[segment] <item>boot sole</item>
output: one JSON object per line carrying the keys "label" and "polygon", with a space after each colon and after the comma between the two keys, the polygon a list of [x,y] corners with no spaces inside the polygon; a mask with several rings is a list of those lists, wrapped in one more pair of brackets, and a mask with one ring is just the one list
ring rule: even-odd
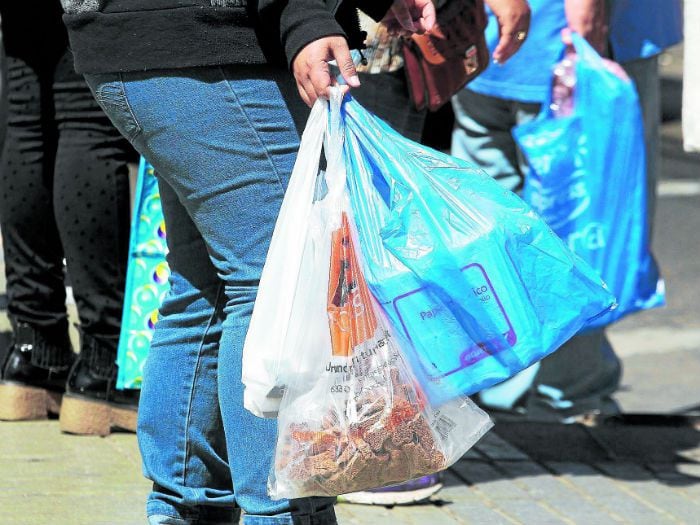
{"label": "boot sole", "polygon": [[58,415],[61,409],[62,393],[47,390],[42,388],[25,385],[20,383],[0,382],[0,420],[7,421],[22,421],[47,419],[51,415]]}
{"label": "boot sole", "polygon": [[137,408],[124,408],[105,402],[97,401],[81,396],[66,394],[63,398],[59,418],[60,430],[65,433],[81,435],[89,435],[108,436],[114,428],[132,432],[136,432],[137,414]]}

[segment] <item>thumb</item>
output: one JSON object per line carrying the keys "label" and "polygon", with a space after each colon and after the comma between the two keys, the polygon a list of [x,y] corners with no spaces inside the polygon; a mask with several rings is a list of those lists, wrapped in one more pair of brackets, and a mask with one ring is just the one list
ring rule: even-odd
{"label": "thumb", "polygon": [[348,45],[344,38],[340,38],[331,46],[331,51],[343,78],[350,87],[360,87],[360,82]]}

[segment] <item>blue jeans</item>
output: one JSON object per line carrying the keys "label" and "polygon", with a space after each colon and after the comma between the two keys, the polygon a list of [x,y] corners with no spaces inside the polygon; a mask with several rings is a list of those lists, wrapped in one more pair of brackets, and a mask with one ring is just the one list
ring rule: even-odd
{"label": "blue jeans", "polygon": [[[241,508],[245,525],[336,524],[332,498],[309,498],[272,501],[266,493],[266,483],[272,462],[277,430],[275,421],[257,418],[243,408],[241,375],[242,349],[271,235],[299,144],[298,132],[291,111],[298,97],[288,72],[266,66],[216,67],[122,74],[90,75],[86,78],[97,99],[118,129],[156,169],[168,235],[171,290],[163,304],[144,373],[138,425],[138,438],[146,476],[154,482],[146,508],[151,524],[195,525],[237,523]],[[305,115],[304,108],[293,112],[301,120]]]}

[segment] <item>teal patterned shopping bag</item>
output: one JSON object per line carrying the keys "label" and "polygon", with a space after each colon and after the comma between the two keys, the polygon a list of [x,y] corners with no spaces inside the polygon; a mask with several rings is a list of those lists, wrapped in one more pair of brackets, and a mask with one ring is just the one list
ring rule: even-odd
{"label": "teal patterned shopping bag", "polygon": [[157,182],[153,168],[142,158],[140,163],[134,201],[134,211],[132,219],[124,305],[117,359],[119,370],[117,380],[117,389],[127,389],[140,388],[142,380],[142,372],[148,353],[160,305],[169,288],[168,280],[170,273],[166,260],[167,248],[165,237],[165,228]]}

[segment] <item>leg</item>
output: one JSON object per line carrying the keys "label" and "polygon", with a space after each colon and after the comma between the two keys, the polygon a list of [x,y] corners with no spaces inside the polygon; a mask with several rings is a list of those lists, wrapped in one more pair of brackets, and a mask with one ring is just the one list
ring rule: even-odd
{"label": "leg", "polygon": [[56,68],[54,93],[59,136],[55,167],[54,194],[54,209],[72,283],[82,331],[86,334],[115,346],[120,330],[130,224],[129,206],[128,163],[138,161],[136,152],[114,127],[97,104],[82,77],[74,72],[71,53],[67,50]]}
{"label": "leg", "polygon": [[221,523],[233,523],[238,520],[228,463],[217,389],[218,358],[225,300],[223,285],[210,261],[202,238],[170,186],[160,179],[159,186],[164,216],[167,224],[171,289],[160,310],[159,319],[146,364],[139,411],[138,437],[146,476],[154,481],[154,490],[149,498],[147,510],[152,523]]}
{"label": "leg", "polygon": [[38,61],[31,63],[20,57],[7,56],[7,128],[0,175],[0,227],[2,231],[7,280],[8,312],[15,320],[37,327],[50,327],[67,334],[67,318],[65,308],[65,292],[63,280],[63,249],[59,239],[52,203],[53,169],[57,140],[57,135],[53,118],[54,109],[51,94],[51,74],[46,66]]}
{"label": "leg", "polygon": [[[622,363],[615,354],[603,330],[591,334],[574,337],[553,355],[543,360],[541,370],[537,377],[530,408],[536,414],[542,406],[556,408],[563,416],[568,413],[577,414],[588,411],[608,412],[617,410],[616,404],[609,398],[618,388],[622,373]],[[636,84],[643,116],[647,157],[647,228],[651,237],[656,198],[656,187],[658,178],[659,158],[660,87],[658,73],[658,57],[652,57],[623,64],[625,69]]]}
{"label": "leg", "polygon": [[[318,498],[272,501],[266,494],[266,481],[271,465],[276,436],[276,422],[256,418],[242,408],[241,362],[243,342],[269,241],[298,145],[298,136],[283,94],[295,95],[287,73],[262,66],[229,69],[211,68],[173,72],[156,77],[148,74],[126,74],[123,81],[113,76],[87,78],[115,123],[155,167],[163,181],[175,192],[183,213],[187,213],[207,249],[209,260],[185,258],[177,271],[191,282],[213,265],[225,295],[216,372],[207,382],[207,390],[217,387],[224,430],[211,426],[211,421],[200,423],[199,435],[225,437],[236,502],[246,511],[246,524],[291,523],[296,519],[312,519],[318,524],[335,523],[331,500]],[[177,360],[198,350],[211,334],[192,324],[185,315],[171,315],[171,322],[157,325],[158,341],[166,341]],[[154,366],[149,357],[144,384],[143,398],[162,396],[168,383],[155,385],[148,378]],[[169,443],[157,445],[151,456],[168,454],[162,461],[180,462],[178,454],[172,454],[172,434]],[[200,404],[212,401],[194,395],[188,403],[188,414],[198,414]],[[209,473],[214,473],[212,451],[203,447],[199,450]],[[186,302],[185,290],[173,290],[168,303]],[[167,505],[168,493],[157,488],[151,498]],[[139,433],[143,435],[147,419],[157,424],[150,415],[142,414]],[[171,505],[167,513],[187,519],[182,510]],[[203,502],[184,500],[185,508]],[[209,499],[217,493],[201,492]],[[177,377],[193,372],[182,370]],[[188,331],[198,337],[186,337]]]}
{"label": "leg", "polygon": [[658,68],[658,56],[637,60],[623,64],[625,70],[635,83],[640,102],[644,126],[647,167],[647,222],[649,230],[649,237],[651,240],[656,205],[657,183],[659,176],[660,152],[660,125],[661,113],[660,82]]}
{"label": "leg", "polygon": [[53,207],[66,258],[80,320],[81,338],[80,355],[69,376],[61,413],[61,431],[79,434],[109,434],[112,425],[135,431],[137,391],[123,392],[115,390],[117,370],[116,359],[123,304],[129,235],[129,200],[128,161],[136,161],[136,153],[114,127],[94,99],[83,78],[74,72],[71,52],[67,49],[55,68],[53,92],[59,136],[55,165]]}
{"label": "leg", "polygon": [[521,122],[529,115],[534,118],[539,109],[539,104],[520,104],[510,101],[480,94],[464,89],[452,99],[455,116],[455,127],[452,138],[451,154],[455,156],[469,161],[482,168],[509,190],[518,191],[523,185],[522,159],[511,133],[512,127]]}
{"label": "leg", "polygon": [[603,329],[588,334],[575,336],[554,353],[543,360],[531,391],[526,408],[530,417],[537,419],[565,419],[587,413],[608,413],[617,411],[617,407],[609,397],[618,389],[622,371],[620,359],[615,355]]}
{"label": "leg", "polygon": [[[522,188],[528,165],[510,133],[514,126],[533,120],[539,112],[540,104],[522,103],[482,95],[468,90],[463,90],[452,99],[455,112],[455,127],[452,140],[452,155],[465,159],[484,169],[506,188],[515,191]],[[535,364],[507,381],[479,393],[480,402],[489,407],[504,410],[511,410],[528,391],[539,369],[539,364]]]}
{"label": "leg", "polygon": [[[7,279],[8,311],[13,322],[14,343],[3,363],[0,390],[0,419],[18,420],[40,418],[57,411],[73,355],[69,341],[63,278],[62,248],[57,231],[52,205],[53,170],[57,137],[51,88],[54,59],[51,52],[36,46],[30,35],[14,29],[11,33],[4,32],[9,55],[6,62],[8,83],[4,86],[7,99],[7,132],[2,155],[2,171],[0,175],[0,226],[3,236]],[[52,28],[38,23],[35,30],[54,44],[60,47],[61,41],[52,40]]]}

